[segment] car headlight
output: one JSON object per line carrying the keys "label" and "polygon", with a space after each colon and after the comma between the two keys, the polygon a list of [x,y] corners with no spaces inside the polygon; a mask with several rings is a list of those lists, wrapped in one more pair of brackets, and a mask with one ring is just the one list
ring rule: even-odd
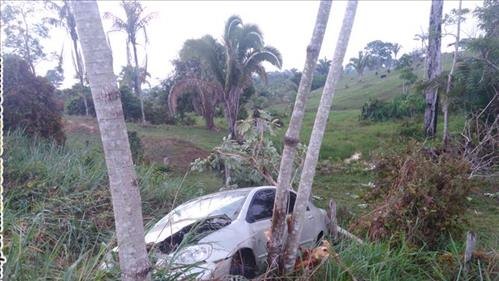
{"label": "car headlight", "polygon": [[212,252],[212,246],[208,244],[201,244],[197,245],[189,246],[181,250],[177,257],[176,256],[175,261],[176,263],[185,264],[190,264],[200,262],[205,260],[210,257],[210,256]]}

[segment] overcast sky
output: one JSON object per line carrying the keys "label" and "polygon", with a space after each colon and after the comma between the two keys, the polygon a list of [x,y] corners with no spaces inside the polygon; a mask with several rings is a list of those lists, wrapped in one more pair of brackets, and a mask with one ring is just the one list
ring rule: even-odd
{"label": "overcast sky", "polygon": [[[302,70],[305,59],[305,50],[310,39],[319,1],[144,1],[143,5],[146,9],[146,13],[155,12],[157,16],[152,20],[147,29],[149,40],[149,45],[139,47],[139,62],[144,63],[144,48],[148,49],[148,69],[151,74],[151,83],[155,85],[172,71],[171,61],[176,58],[184,41],[191,38],[198,38],[208,33],[221,41],[225,21],[230,15],[238,14],[245,23],[256,23],[264,33],[265,43],[279,49],[283,56],[283,69],[296,68]],[[345,63],[368,43],[373,40],[380,40],[402,44],[401,54],[420,47],[420,42],[414,40],[414,35],[428,29],[430,1],[360,1],[350,41],[345,59]],[[320,57],[332,58],[333,52],[346,4],[346,1],[333,1],[332,9]],[[64,43],[64,67],[66,79],[62,87],[68,87],[75,83],[71,54],[70,39],[63,31],[53,32],[52,38],[46,44],[46,51],[59,50]],[[117,74],[126,63],[125,33],[114,32],[109,35],[114,57],[114,70]],[[124,14],[118,1],[100,1],[99,7],[102,16],[107,11],[123,18]],[[478,31],[475,20],[469,16],[462,29],[463,37],[476,36]],[[55,66],[56,61],[48,63],[44,61],[37,66],[39,74],[44,75],[47,69]],[[444,14],[457,7],[459,2],[446,0],[444,4]],[[463,8],[473,9],[481,5],[481,1],[463,1]],[[103,19],[105,32],[111,30],[111,21]],[[450,50],[445,46],[454,39],[448,37],[443,40],[442,50]],[[268,71],[276,70],[271,66],[267,66]]]}

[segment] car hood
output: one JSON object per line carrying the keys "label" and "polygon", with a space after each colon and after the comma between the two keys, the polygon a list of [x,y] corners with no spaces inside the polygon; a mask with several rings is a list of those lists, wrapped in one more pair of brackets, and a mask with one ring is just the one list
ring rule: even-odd
{"label": "car hood", "polygon": [[158,223],[146,234],[145,239],[145,243],[148,244],[152,243],[155,244],[163,241],[174,234],[178,232],[182,229],[194,223],[200,219],[189,218],[191,219],[186,219],[180,220],[173,222],[170,220],[163,223]]}

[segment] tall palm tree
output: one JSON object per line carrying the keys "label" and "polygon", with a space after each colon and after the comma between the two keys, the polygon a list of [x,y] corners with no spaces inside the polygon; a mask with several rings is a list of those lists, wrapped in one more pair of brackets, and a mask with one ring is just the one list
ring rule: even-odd
{"label": "tall palm tree", "polygon": [[121,274],[121,281],[149,281],[151,268],[145,245],[141,200],[137,178],[134,168],[120,96],[112,66],[112,53],[107,43],[96,1],[71,1],[70,4],[74,12],[77,30],[79,36],[92,94],[100,132],[108,174],[118,245],[118,251]]}
{"label": "tall palm tree", "polygon": [[307,205],[311,194],[311,190],[314,177],[319,156],[320,149],[334,97],[337,84],[343,71],[342,64],[347,48],[353,25],[358,4],[358,0],[349,0],[346,9],[330,68],[317,111],[301,175],[295,203],[288,231],[289,232],[284,250],[284,268],[286,273],[290,273],[293,269],[295,264],[300,238],[304,223]]}
{"label": "tall palm tree", "polygon": [[363,76],[364,71],[368,64],[369,60],[369,56],[368,54],[363,52],[364,51],[359,51],[358,53],[358,57],[354,58],[350,58],[350,63],[347,65],[352,67],[355,69],[359,76],[359,81],[361,81]]}
{"label": "tall palm tree", "polygon": [[[85,83],[84,74],[85,72],[80,51],[78,45],[78,35],[76,29],[76,24],[74,16],[70,8],[68,0],[63,0],[61,4],[57,4],[57,2],[51,1],[47,1],[46,4],[52,9],[56,11],[60,20],[59,25],[63,26],[71,37],[73,50],[73,63],[77,77],[78,77],[81,89],[84,89]],[[80,94],[83,100],[85,109],[85,115],[88,116],[89,114],[89,107],[86,95],[83,90]]]}
{"label": "tall palm tree", "polygon": [[125,31],[127,34],[127,55],[129,58],[129,48],[130,44],[132,47],[134,59],[136,75],[134,77],[134,88],[135,94],[139,97],[141,104],[142,123],[146,123],[144,108],[144,103],[141,91],[141,81],[139,73],[140,67],[138,62],[137,47],[138,44],[137,39],[139,31],[143,31],[145,42],[147,44],[147,36],[146,27],[150,21],[154,18],[155,14],[154,13],[144,14],[144,9],[138,0],[127,1],[122,0],[121,5],[124,10],[126,15],[125,19],[120,18],[108,12],[103,16],[112,20],[115,31]]}
{"label": "tall palm tree", "polygon": [[212,36],[205,36],[200,39],[186,41],[180,55],[184,59],[189,58],[199,59],[202,63],[211,77],[210,81],[205,79],[196,83],[202,88],[208,85],[206,82],[217,85],[216,88],[221,92],[225,107],[225,113],[229,129],[229,134],[232,139],[237,139],[238,135],[236,123],[239,112],[240,98],[244,91],[253,84],[252,75],[257,74],[266,82],[266,71],[262,64],[264,62],[268,62],[281,69],[282,63],[282,58],[280,52],[275,48],[270,46],[266,46],[263,41],[263,36],[258,26],[251,24],[244,24],[239,16],[231,16],[226,23],[223,38],[223,44],[218,43]]}

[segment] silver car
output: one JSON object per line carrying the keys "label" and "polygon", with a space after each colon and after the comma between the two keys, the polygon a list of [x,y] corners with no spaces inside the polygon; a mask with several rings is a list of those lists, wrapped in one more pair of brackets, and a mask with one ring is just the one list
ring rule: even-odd
{"label": "silver car", "polygon": [[[251,278],[266,268],[267,246],[267,233],[270,228],[276,188],[272,186],[262,186],[224,191],[200,197],[189,201],[177,207],[154,225],[146,235],[146,244],[154,257],[156,270],[163,268],[169,273],[177,271],[183,272],[178,276],[193,276],[197,279],[205,280],[212,279],[220,279],[228,275],[237,275]],[[326,232],[326,212],[309,202],[306,212],[304,225],[301,237],[301,247],[312,247]],[[292,212],[296,196],[295,191],[289,191],[289,199],[288,213]]]}

